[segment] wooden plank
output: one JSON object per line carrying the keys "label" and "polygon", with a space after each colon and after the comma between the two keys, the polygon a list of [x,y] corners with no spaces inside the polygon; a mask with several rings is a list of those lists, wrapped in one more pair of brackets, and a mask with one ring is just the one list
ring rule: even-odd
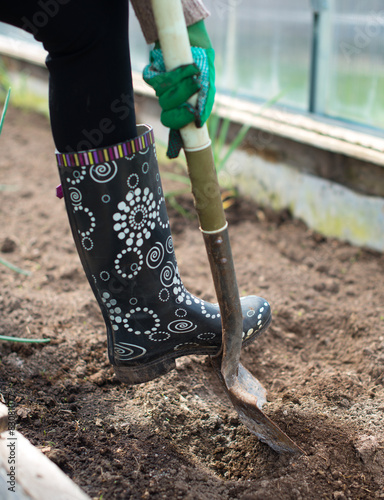
{"label": "wooden plank", "polygon": [[25,41],[13,39],[9,37],[4,35],[0,35],[0,53],[6,56],[32,63],[41,66],[45,67],[45,60],[47,53],[42,46],[38,45],[34,45]]}
{"label": "wooden plank", "polygon": [[[5,486],[1,483],[6,482],[6,493],[0,498],[13,498],[19,500],[91,500],[88,496],[67,476],[39,450],[32,445],[22,434],[17,431],[10,430],[0,434],[0,485]],[[8,495],[10,493],[15,496]]]}
{"label": "wooden plank", "polygon": [[8,408],[2,403],[0,403],[0,433],[8,429]]}
{"label": "wooden plank", "polygon": [[32,497],[27,496],[25,492],[18,489],[17,491],[8,490],[9,485],[7,482],[9,478],[7,475],[7,471],[0,465],[0,496],[1,500],[34,500],[30,498]]}
{"label": "wooden plank", "polygon": [[287,138],[308,145],[352,157],[384,167],[384,140],[380,137],[334,125],[325,120],[298,113],[290,113],[278,108],[263,109],[261,105],[226,96],[218,95],[216,99],[215,111],[221,116],[230,118],[234,123],[247,124],[254,128],[259,129],[271,134]]}

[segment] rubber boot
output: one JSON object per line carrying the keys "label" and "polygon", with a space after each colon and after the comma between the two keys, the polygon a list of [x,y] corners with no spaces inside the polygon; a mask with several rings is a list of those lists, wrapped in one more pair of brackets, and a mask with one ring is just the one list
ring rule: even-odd
{"label": "rubber boot", "polygon": [[[123,383],[134,384],[149,381],[175,368],[175,359],[181,356],[195,354],[216,355],[221,348],[221,323],[219,306],[199,299],[185,289],[179,275],[159,173],[152,128],[139,125],[138,131],[141,135],[135,139],[112,147],[70,154],[57,154],[57,158],[64,196],[71,228],[78,252],[87,277],[103,314],[107,329],[109,358],[114,367],[116,375]],[[271,320],[270,306],[264,299],[254,296],[242,298],[243,322],[243,343],[250,342],[268,326]]]}

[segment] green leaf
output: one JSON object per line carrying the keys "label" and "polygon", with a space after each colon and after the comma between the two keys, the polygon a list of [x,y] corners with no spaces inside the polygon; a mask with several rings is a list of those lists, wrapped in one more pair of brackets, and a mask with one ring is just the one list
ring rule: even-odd
{"label": "green leaf", "polygon": [[235,138],[229,146],[227,151],[223,158],[221,160],[220,171],[233,153],[238,147],[244,139],[250,128],[250,126],[248,125],[243,125],[242,127]]}
{"label": "green leaf", "polygon": [[2,264],[9,268],[10,269],[18,273],[26,276],[30,276],[32,272],[26,271],[10,263],[4,259],[0,257],[0,264]]}
{"label": "green leaf", "polygon": [[171,172],[164,172],[161,174],[163,178],[167,178],[171,180],[179,182],[185,184],[189,186],[190,185],[190,181],[188,177],[185,175],[178,174]]}
{"label": "green leaf", "polygon": [[0,191],[17,191],[19,189],[18,186],[14,185],[10,185],[0,184]]}
{"label": "green leaf", "polygon": [[47,338],[48,339],[31,339],[27,338],[13,337],[0,335],[0,341],[10,341],[22,343],[46,343],[50,342],[51,339]]}
{"label": "green leaf", "polygon": [[[221,172],[224,168],[227,162],[236,149],[238,148],[246,136],[251,127],[250,125],[243,125],[231,143],[226,148],[227,138],[231,122],[230,118],[224,118],[222,121],[218,114],[213,114],[209,117],[208,124],[208,128],[212,144],[212,149],[217,173]],[[268,100],[262,105],[258,114],[261,115],[266,108],[268,108],[277,102],[287,91],[283,90],[275,96]],[[221,126],[219,129],[220,122],[221,121]]]}
{"label": "green leaf", "polygon": [[171,198],[185,194],[190,192],[190,190],[185,188],[186,189],[175,190],[166,192],[164,195],[164,196],[166,199]]}
{"label": "green leaf", "polygon": [[231,123],[229,118],[225,118],[222,123],[219,135],[218,136],[217,141],[215,141],[217,144],[218,157],[219,167],[221,167],[220,163],[220,159],[219,152],[222,151],[222,150],[225,145],[229,129],[230,123]]}
{"label": "green leaf", "polygon": [[1,134],[5,117],[9,102],[10,98],[11,90],[11,88],[9,88],[5,101],[3,110],[0,121],[0,134]]}
{"label": "green leaf", "polygon": [[210,137],[212,141],[216,138],[219,125],[220,121],[220,119],[219,115],[215,114],[211,114],[207,122],[207,125],[209,132]]}
{"label": "green leaf", "polygon": [[169,205],[173,208],[179,213],[186,218],[191,220],[195,218],[195,215],[188,211],[183,208],[177,201],[175,197],[171,196],[168,199],[168,201]]}
{"label": "green leaf", "polygon": [[264,109],[271,107],[274,104],[278,101],[286,94],[286,90],[284,89],[279,92],[279,93],[268,100],[262,105],[259,113],[258,114],[260,115]]}

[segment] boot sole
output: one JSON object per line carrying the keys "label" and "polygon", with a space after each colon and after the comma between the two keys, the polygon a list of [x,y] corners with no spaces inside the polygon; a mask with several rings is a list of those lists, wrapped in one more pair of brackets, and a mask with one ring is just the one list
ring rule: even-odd
{"label": "boot sole", "polygon": [[[166,374],[176,368],[176,358],[188,355],[206,355],[211,356],[218,353],[208,352],[203,347],[202,349],[193,351],[180,353],[175,352],[170,354],[167,356],[153,362],[132,367],[128,366],[118,366],[114,365],[115,374],[119,381],[128,385],[134,385],[148,382],[161,376]],[[251,343],[262,333],[267,329],[271,322],[272,316],[269,319],[263,327],[261,331],[251,336],[243,342],[243,348]]]}
{"label": "boot sole", "polygon": [[128,385],[133,385],[148,382],[161,376],[176,368],[176,363],[174,358],[163,359],[140,366],[133,367],[121,366],[114,366],[114,370],[117,378],[122,382]]}

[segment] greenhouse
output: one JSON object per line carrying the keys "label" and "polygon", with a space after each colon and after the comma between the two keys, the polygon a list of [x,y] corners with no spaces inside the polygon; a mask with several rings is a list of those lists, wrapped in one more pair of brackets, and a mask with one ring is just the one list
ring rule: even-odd
{"label": "greenhouse", "polygon": [[23,500],[77,499],[82,500],[270,500],[376,500],[384,497],[384,308],[384,5],[382,1],[312,0],[19,0],[2,4],[0,16],[0,64],[0,498]]}

